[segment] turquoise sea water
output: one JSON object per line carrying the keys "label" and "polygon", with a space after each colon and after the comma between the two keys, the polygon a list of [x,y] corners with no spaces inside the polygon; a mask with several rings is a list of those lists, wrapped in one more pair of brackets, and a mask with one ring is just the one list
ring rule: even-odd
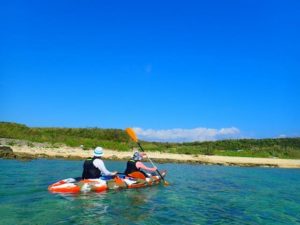
{"label": "turquoise sea water", "polygon": [[[180,164],[158,164],[159,168],[168,170],[167,180],[171,185],[166,187],[162,185],[140,189],[115,191],[99,194],[64,195],[52,194],[47,191],[48,185],[64,178],[80,176],[83,161],[47,160],[42,159],[25,162],[13,160],[0,160],[0,224],[50,224],[197,224],[300,224],[300,169],[249,168]],[[107,169],[123,171],[126,162],[106,161]]]}

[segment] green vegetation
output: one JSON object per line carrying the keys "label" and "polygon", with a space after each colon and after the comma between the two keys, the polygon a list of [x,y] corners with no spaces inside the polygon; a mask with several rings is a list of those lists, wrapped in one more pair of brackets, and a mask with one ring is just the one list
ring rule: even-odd
{"label": "green vegetation", "polygon": [[124,131],[119,129],[109,129],[87,128],[30,128],[24,125],[14,123],[0,122],[0,138],[7,138],[23,140],[29,141],[27,146],[31,146],[30,142],[50,143],[52,146],[56,146],[60,143],[69,146],[74,147],[78,147],[82,145],[84,149],[88,149],[93,148],[97,146],[103,146],[104,148],[115,149],[122,151],[125,151],[129,149],[129,139]]}
{"label": "green vegetation", "polygon": [[[104,148],[113,149],[120,151],[126,151],[132,149],[136,144],[131,142],[125,131],[118,129],[83,128],[31,128],[21,124],[2,122],[0,122],[0,138],[6,138],[23,140],[28,141],[28,146],[33,146],[32,142],[45,142],[57,147],[61,144],[64,144],[73,147],[82,147],[84,150],[93,148],[97,146],[103,146]],[[241,156],[248,157],[267,157],[290,158],[300,158],[300,138],[280,138],[276,139],[248,139],[228,140],[204,142],[174,143],[141,142],[147,151],[156,151],[172,153],[190,154],[196,156],[200,154],[209,155]],[[12,145],[16,145],[15,141],[10,141]]]}
{"label": "green vegetation", "polygon": [[197,155],[197,154],[212,155],[234,156],[251,157],[266,157],[289,158],[300,158],[300,138],[278,138],[276,139],[246,139],[230,140],[226,140],[211,142],[194,142],[190,143],[174,144],[165,144],[165,151],[168,152],[181,153]]}

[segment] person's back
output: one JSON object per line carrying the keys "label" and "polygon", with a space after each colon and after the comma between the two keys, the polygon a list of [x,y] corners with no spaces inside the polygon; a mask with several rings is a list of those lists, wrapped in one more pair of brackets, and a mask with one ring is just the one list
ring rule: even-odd
{"label": "person's back", "polygon": [[83,167],[82,179],[95,179],[100,177],[101,175],[101,171],[97,168],[95,167],[93,163],[96,158],[97,160],[97,157],[92,157],[94,158],[89,158],[85,160]]}
{"label": "person's back", "polygon": [[150,172],[154,172],[158,169],[156,167],[152,168],[147,167],[140,161],[143,159],[144,153],[135,152],[133,156],[127,163],[127,165],[125,171],[125,175],[130,176],[131,173],[136,172],[140,172],[146,176],[144,177],[148,177],[148,173],[147,175],[142,169]]}
{"label": "person's back", "polygon": [[136,167],[136,162],[138,162],[132,159],[130,159],[127,163],[126,169],[124,173],[126,174],[124,175],[129,175],[129,174],[137,171],[141,171]]}
{"label": "person's back", "polygon": [[108,176],[113,176],[117,174],[117,172],[111,172],[107,170],[105,166],[103,160],[102,162],[101,156],[103,156],[103,150],[101,147],[97,147],[94,151],[94,156],[93,158],[89,158],[86,160],[85,161],[83,167],[82,179],[96,179],[103,175]]}

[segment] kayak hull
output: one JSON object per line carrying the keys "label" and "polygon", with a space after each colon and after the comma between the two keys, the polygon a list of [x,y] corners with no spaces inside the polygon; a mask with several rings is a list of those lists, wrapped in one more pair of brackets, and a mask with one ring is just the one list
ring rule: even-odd
{"label": "kayak hull", "polygon": [[[152,176],[142,179],[138,177],[131,177],[123,175],[112,177],[109,179],[105,178],[93,179],[85,179],[83,180],[79,178],[70,178],[59,181],[49,186],[48,189],[51,193],[68,193],[73,194],[80,193],[95,192],[100,193],[108,190],[125,189],[141,188],[156,185],[161,182],[161,176]],[[166,171],[161,171],[161,175],[164,177],[166,175]]]}

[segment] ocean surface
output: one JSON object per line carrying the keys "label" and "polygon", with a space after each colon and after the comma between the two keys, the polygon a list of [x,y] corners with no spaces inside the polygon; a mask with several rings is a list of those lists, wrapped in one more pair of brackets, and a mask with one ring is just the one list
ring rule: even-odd
{"label": "ocean surface", "polygon": [[[254,168],[231,167],[204,165],[174,164],[157,164],[159,168],[169,170],[166,179],[171,185],[167,186],[160,185],[141,189],[114,191],[97,194],[64,195],[48,193],[47,186],[63,178],[76,177],[81,175],[83,161],[50,160],[40,159],[30,161],[0,160],[0,224],[11,225],[15,224],[19,225],[26,224],[30,225],[57,224],[173,224],[290,224],[300,224],[300,169]],[[109,170],[124,171],[125,162],[113,161],[106,161],[106,165]]]}

